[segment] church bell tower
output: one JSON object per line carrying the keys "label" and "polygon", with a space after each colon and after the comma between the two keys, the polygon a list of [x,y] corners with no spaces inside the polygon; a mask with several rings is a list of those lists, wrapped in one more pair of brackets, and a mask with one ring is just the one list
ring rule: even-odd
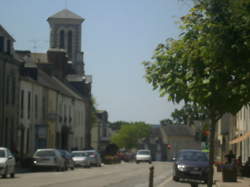
{"label": "church bell tower", "polygon": [[74,74],[83,75],[84,75],[84,68],[83,53],[81,50],[81,25],[84,20],[83,18],[79,16],[67,9],[65,9],[49,17],[47,20],[50,26],[50,48],[53,48],[64,49],[67,53],[69,59],[72,63]]}

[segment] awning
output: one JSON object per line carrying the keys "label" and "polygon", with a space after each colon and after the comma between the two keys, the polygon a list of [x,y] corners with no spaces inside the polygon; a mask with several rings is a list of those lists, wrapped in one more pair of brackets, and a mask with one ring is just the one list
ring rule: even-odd
{"label": "awning", "polygon": [[249,136],[250,138],[250,131],[241,136],[234,139],[229,142],[231,144],[235,144],[240,142],[248,138]]}

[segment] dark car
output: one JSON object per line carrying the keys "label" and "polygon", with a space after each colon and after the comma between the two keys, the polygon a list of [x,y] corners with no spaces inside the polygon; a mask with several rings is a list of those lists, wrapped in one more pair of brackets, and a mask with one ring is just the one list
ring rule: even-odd
{"label": "dark car", "polygon": [[203,152],[199,150],[186,149],[178,152],[177,157],[174,163],[173,168],[173,179],[174,181],[185,182],[193,184],[192,186],[195,186],[195,184],[204,183],[207,183],[208,179],[209,161],[207,155]]}
{"label": "dark car", "polygon": [[64,159],[65,160],[64,165],[66,171],[69,167],[71,170],[73,170],[75,166],[74,163],[72,156],[72,154],[66,150],[62,150],[60,149],[59,151]]}

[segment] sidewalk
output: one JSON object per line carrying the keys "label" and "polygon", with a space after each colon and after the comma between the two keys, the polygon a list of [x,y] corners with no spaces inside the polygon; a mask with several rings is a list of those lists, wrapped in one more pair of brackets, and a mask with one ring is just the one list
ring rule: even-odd
{"label": "sidewalk", "polygon": [[243,177],[239,177],[237,178],[237,182],[223,182],[222,179],[222,172],[217,172],[215,169],[214,172],[215,170],[214,176],[214,180],[216,180],[216,187],[250,187],[250,178]]}

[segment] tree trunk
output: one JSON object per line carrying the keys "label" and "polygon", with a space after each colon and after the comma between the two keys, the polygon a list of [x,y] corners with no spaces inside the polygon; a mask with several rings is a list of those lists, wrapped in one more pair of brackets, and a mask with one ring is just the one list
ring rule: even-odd
{"label": "tree trunk", "polygon": [[210,117],[211,117],[210,131],[209,148],[209,173],[208,177],[209,177],[207,186],[210,187],[212,187],[213,183],[213,172],[214,174],[213,170],[214,156],[214,145],[215,133],[216,121],[216,117],[214,113],[212,113]]}

